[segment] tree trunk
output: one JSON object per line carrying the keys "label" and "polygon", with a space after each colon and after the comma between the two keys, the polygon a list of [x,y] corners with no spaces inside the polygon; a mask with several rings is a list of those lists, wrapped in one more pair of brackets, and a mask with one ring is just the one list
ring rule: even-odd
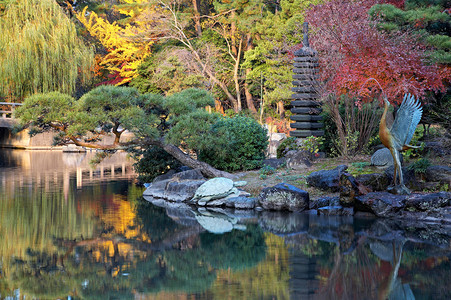
{"label": "tree trunk", "polygon": [[197,52],[193,47],[189,47],[189,48],[197,62],[202,68],[201,68],[214,83],[218,85],[225,94],[226,94],[232,105],[233,106],[235,105],[236,101],[235,97],[232,95],[225,84],[217,79],[217,78],[208,68],[203,62],[200,56]]}
{"label": "tree trunk", "polygon": [[234,108],[235,112],[239,112],[242,110],[241,99],[241,94],[239,80],[238,75],[242,46],[242,39],[240,39],[239,43],[238,52],[236,56],[235,64],[234,69],[234,78],[236,93],[236,105],[234,105]]}
{"label": "tree trunk", "polygon": [[194,20],[196,33],[199,38],[202,34],[202,30],[201,28],[200,17],[199,7],[200,5],[199,0],[192,0],[194,11]]}
{"label": "tree trunk", "polygon": [[277,111],[279,115],[282,119],[285,117],[285,113],[284,102],[282,101],[278,101],[277,104]]}
{"label": "tree trunk", "polygon": [[233,12],[232,10],[231,15],[232,20],[231,25],[231,48],[233,55],[237,56],[238,53],[236,43],[236,23],[235,18],[236,14],[234,10]]}
{"label": "tree trunk", "polygon": [[234,175],[224,171],[219,170],[213,167],[206,163],[192,158],[186,154],[177,147],[175,145],[169,144],[159,141],[155,143],[158,147],[159,146],[176,159],[184,165],[194,169],[199,169],[204,176],[209,177],[224,177],[232,179]]}
{"label": "tree trunk", "polygon": [[[257,114],[257,111],[255,106],[253,102],[253,98],[251,93],[249,89],[249,85],[247,81],[245,79],[244,85],[244,89],[246,100],[247,107],[253,114]],[[247,34],[246,43],[246,51],[250,50],[254,47],[252,47],[252,42],[250,34]],[[249,68],[247,69],[246,70],[246,79],[251,70],[250,68]]]}
{"label": "tree trunk", "polygon": [[[224,177],[232,179],[235,177],[233,174],[223,171],[219,170],[204,162],[194,159],[182,151],[181,149],[174,145],[165,143],[161,140],[147,140],[146,144],[160,147],[184,165],[194,169],[199,169],[204,176],[209,177]],[[132,142],[123,143],[106,145],[102,145],[79,141],[74,136],[69,138],[78,146],[98,149],[105,150],[120,150],[124,149],[124,146],[132,144],[139,144],[139,142]]]}

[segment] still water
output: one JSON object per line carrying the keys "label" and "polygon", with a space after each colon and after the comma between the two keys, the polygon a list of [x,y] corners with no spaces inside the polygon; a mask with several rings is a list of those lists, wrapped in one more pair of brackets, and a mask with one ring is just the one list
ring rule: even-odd
{"label": "still water", "polygon": [[450,227],[428,224],[409,223],[397,221],[330,217],[326,218],[305,214],[284,214],[272,212],[251,212],[196,209],[186,206],[169,206],[162,202],[151,203],[141,197],[142,190],[133,184],[133,168],[124,155],[108,159],[95,169],[90,168],[91,153],[65,153],[54,151],[38,151],[0,150],[0,299],[451,299],[451,236]]}

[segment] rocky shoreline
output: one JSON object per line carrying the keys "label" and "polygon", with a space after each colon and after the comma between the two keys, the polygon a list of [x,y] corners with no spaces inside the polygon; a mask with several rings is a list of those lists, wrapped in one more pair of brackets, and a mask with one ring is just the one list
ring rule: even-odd
{"label": "rocky shoreline", "polygon": [[[314,172],[307,177],[307,181],[310,186],[333,193],[332,196],[326,196],[312,201],[308,192],[286,183],[280,183],[274,186],[263,188],[258,196],[254,197],[242,188],[247,184],[243,181],[235,181],[225,178],[215,178],[208,180],[197,170],[188,170],[176,173],[174,172],[157,177],[152,183],[148,184],[143,194],[146,200],[160,204],[167,203],[173,206],[179,206],[183,205],[209,209],[230,208],[237,210],[307,212],[311,214],[330,216],[368,216],[380,218],[415,220],[431,223],[451,224],[451,193],[447,192],[426,193],[416,192],[409,195],[396,195],[386,192],[390,181],[390,172],[362,175],[355,178],[347,172],[347,165],[341,165],[332,170],[325,170]],[[449,168],[440,166],[434,174],[435,178],[449,180]]]}

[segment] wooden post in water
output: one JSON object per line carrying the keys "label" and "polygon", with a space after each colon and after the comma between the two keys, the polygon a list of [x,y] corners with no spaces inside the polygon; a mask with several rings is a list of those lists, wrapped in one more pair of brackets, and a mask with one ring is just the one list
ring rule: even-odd
{"label": "wooden post in water", "polygon": [[79,167],[77,167],[76,174],[76,180],[77,188],[81,188],[83,186],[82,177],[82,169]]}

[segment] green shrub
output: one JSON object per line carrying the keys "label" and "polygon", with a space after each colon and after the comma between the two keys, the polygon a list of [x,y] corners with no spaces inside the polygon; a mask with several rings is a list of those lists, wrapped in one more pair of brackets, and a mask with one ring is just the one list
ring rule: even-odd
{"label": "green shrub", "polygon": [[300,149],[296,142],[296,138],[294,137],[288,137],[288,138],[282,141],[278,147],[276,151],[277,155],[277,158],[282,158],[288,151],[293,150],[298,150]]}
{"label": "green shrub", "polygon": [[154,146],[152,146],[145,150],[141,151],[133,152],[134,157],[139,159],[134,165],[137,172],[139,174],[138,179],[141,183],[150,182],[156,177],[163,174],[167,173],[169,170],[178,168],[182,165],[178,161],[161,148]]}
{"label": "green shrub", "polygon": [[198,158],[219,169],[228,171],[245,170],[255,169],[261,167],[268,144],[267,131],[256,121],[250,117],[238,116],[231,118],[225,118],[221,119],[211,126],[212,139],[209,146],[199,150]]}
{"label": "green shrub", "polygon": [[421,158],[407,168],[410,170],[413,170],[415,173],[420,175],[425,174],[428,167],[431,166],[431,162],[426,158]]}

